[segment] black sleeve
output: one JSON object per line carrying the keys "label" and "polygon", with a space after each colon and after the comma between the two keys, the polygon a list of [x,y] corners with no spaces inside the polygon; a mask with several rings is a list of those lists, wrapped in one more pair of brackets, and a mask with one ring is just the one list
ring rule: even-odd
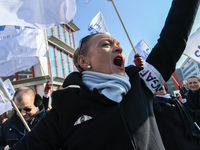
{"label": "black sleeve", "polygon": [[171,7],[164,26],[161,33],[157,43],[148,57],[146,61],[150,64],[154,66],[161,74],[165,81],[166,81],[170,78],[171,74],[175,71],[175,67],[177,62],[180,58],[185,48],[188,37],[191,31],[193,24],[199,5],[199,0],[173,0],[172,5]]}
{"label": "black sleeve", "polygon": [[35,150],[40,149],[45,150],[49,149],[53,150],[57,150],[59,149],[61,145],[61,141],[62,133],[60,132],[61,126],[61,121],[57,111],[53,108],[48,112],[46,114],[34,127],[31,131],[12,147],[11,146],[10,150]]}

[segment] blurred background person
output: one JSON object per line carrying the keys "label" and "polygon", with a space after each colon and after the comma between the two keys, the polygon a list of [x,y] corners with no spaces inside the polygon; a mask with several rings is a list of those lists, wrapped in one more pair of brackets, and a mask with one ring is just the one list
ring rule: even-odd
{"label": "blurred background person", "polygon": [[199,97],[200,93],[200,78],[198,76],[194,75],[190,76],[187,80],[187,82],[189,89],[189,90],[187,94],[186,100],[187,100],[185,104],[184,102],[184,105],[187,109],[191,115],[193,119],[193,121],[194,121],[197,128],[198,129],[200,130],[200,95]]}
{"label": "blurred background person", "polygon": [[200,137],[200,132],[196,131],[194,126],[193,121],[189,113],[188,112],[180,102],[179,100],[170,97],[170,94],[168,94],[164,85],[155,93],[154,100],[154,106],[153,104],[156,121],[161,135],[161,137],[163,142],[166,149],[167,150],[198,150],[200,149],[200,145],[199,141]]}
{"label": "blurred background person", "polygon": [[[42,104],[42,98],[37,94],[35,94],[34,90],[28,87],[22,87],[17,90],[16,91],[14,95],[14,101],[21,114],[27,123],[30,129],[32,129],[40,120],[45,114],[46,112],[44,107]],[[19,140],[25,135],[26,135],[28,131],[27,130],[16,112],[15,112],[11,118],[1,125],[0,130],[0,150],[4,150],[5,146],[12,144],[13,144]]]}

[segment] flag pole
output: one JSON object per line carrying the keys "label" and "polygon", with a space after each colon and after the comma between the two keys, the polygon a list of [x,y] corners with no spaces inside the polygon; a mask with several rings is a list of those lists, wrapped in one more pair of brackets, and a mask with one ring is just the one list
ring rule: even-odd
{"label": "flag pole", "polygon": [[112,3],[120,20],[123,27],[127,36],[132,47],[134,52],[135,52],[136,55],[137,53],[135,47],[134,47],[132,42],[127,31],[123,22],[120,16],[118,11],[114,2],[114,0],[109,0],[107,1],[112,1]]}
{"label": "flag pole", "polygon": [[13,100],[10,100],[10,101],[17,113],[23,123],[29,133],[31,131],[25,120],[21,114],[19,110]]}

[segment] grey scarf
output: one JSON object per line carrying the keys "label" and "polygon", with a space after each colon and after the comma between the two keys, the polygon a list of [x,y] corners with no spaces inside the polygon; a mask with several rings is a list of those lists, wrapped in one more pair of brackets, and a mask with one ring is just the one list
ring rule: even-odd
{"label": "grey scarf", "polygon": [[111,100],[116,102],[119,103],[122,101],[124,94],[125,96],[130,89],[131,87],[130,81],[129,83],[129,78],[127,74],[125,74],[125,76],[126,77],[115,74],[107,74],[90,71],[84,71],[83,73],[82,80],[85,85],[92,91],[95,87],[99,92],[99,93],[104,95]]}

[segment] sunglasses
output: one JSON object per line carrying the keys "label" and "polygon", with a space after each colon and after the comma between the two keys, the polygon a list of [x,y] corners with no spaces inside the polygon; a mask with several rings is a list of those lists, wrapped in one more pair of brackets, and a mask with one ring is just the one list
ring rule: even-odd
{"label": "sunglasses", "polygon": [[22,110],[26,112],[29,112],[33,109],[29,108],[22,108],[24,109],[19,109],[20,113]]}

